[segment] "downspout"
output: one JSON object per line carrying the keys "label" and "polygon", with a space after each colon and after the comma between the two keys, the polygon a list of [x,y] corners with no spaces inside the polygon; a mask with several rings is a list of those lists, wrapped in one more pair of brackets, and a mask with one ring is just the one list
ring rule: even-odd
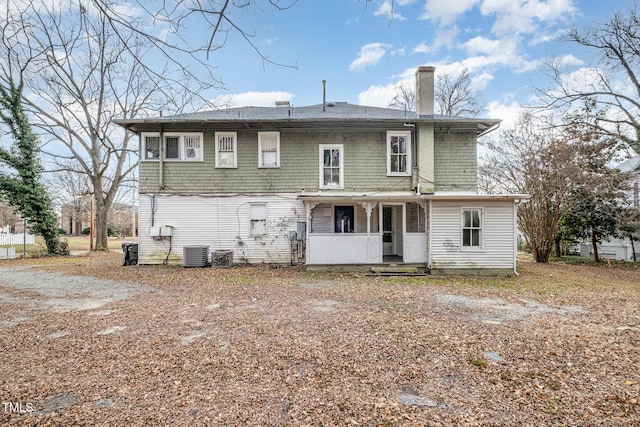
{"label": "downspout", "polygon": [[411,161],[411,183],[412,189],[417,189],[418,181],[418,167],[417,165],[419,153],[418,152],[418,145],[416,135],[416,125],[413,123],[404,123],[404,127],[411,127],[411,152],[412,156]]}
{"label": "downspout", "polygon": [[164,172],[163,157],[163,135],[164,129],[162,124],[160,125],[159,140],[159,176],[159,189],[164,189],[164,175],[163,170]]}
{"label": "downspout", "polygon": [[430,271],[432,267],[432,221],[433,223],[432,214],[432,201],[430,198],[428,206],[429,206],[428,211],[428,226],[427,247],[427,267]]}
{"label": "downspout", "polygon": [[513,259],[514,265],[513,267],[515,276],[516,275],[518,275],[517,270],[517,253],[518,249],[517,230],[517,202],[518,201],[514,200],[513,207],[513,231],[514,237],[513,235],[514,249],[514,257]]}
{"label": "downspout", "polygon": [[514,238],[513,236],[514,246],[514,267],[513,267],[515,276],[518,276],[519,274],[517,271],[517,264],[518,242],[517,235],[518,225],[517,210],[517,206],[522,203],[524,203],[528,200],[514,199],[513,210],[513,230]]}

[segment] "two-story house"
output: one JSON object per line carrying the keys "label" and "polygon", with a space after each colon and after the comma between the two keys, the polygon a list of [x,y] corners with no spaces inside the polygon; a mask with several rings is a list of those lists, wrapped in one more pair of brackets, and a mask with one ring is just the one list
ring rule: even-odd
{"label": "two-story house", "polygon": [[315,267],[342,265],[351,268],[404,264],[418,265],[433,273],[514,274],[516,267],[516,208],[526,195],[479,195],[477,191],[477,138],[497,128],[500,120],[434,116],[434,67],[419,67],[416,73],[417,112],[413,112],[324,101],[316,106],[294,107],[283,101],[272,107],[245,107],[145,119],[120,119],[115,122],[140,136],[139,263],[182,262],[183,246],[206,245],[215,250],[233,251],[233,261],[252,263],[289,263],[293,257]]}

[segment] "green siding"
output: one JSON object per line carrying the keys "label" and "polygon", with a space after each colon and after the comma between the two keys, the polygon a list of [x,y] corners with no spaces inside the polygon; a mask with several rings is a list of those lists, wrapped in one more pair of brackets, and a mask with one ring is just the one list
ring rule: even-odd
{"label": "green siding", "polygon": [[411,190],[411,177],[386,177],[386,131],[347,131],[341,130],[336,132],[287,130],[280,132],[280,168],[258,168],[258,131],[238,131],[238,168],[232,169],[215,168],[214,131],[206,130],[204,134],[204,162],[164,162],[164,189],[160,189],[158,180],[159,162],[140,162],[140,193],[150,193],[164,191],[183,193],[298,192],[303,189],[307,191],[317,191],[319,186],[319,144],[344,144],[344,191],[381,191],[385,190],[402,191]]}
{"label": "green siding", "polygon": [[[204,162],[164,162],[164,188],[159,187],[159,162],[140,162],[140,193],[171,192],[181,194],[281,192],[317,191],[319,186],[319,144],[344,144],[344,191],[409,191],[413,189],[411,177],[388,177],[386,173],[386,130],[407,130],[397,127],[383,130],[360,130],[338,129],[334,131],[312,130],[282,130],[280,136],[280,168],[258,168],[258,130],[238,130],[238,169],[215,168],[214,130],[208,128],[204,130]],[[414,155],[420,177],[415,181],[424,183],[434,179],[436,191],[477,191],[477,146],[474,132],[446,131],[436,129],[434,135],[431,124],[418,130],[420,146]],[[202,129],[175,126],[164,131],[198,132]]]}
{"label": "green siding", "polygon": [[435,137],[434,158],[435,190],[440,192],[445,191],[454,191],[477,192],[477,145],[474,131],[464,132],[448,132],[436,130]]}

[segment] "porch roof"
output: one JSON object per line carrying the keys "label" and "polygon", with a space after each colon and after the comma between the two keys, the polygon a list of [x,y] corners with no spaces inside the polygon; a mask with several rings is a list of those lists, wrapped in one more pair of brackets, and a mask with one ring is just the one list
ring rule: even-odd
{"label": "porch roof", "polygon": [[356,202],[382,202],[387,201],[391,202],[416,201],[426,200],[443,201],[505,201],[526,202],[531,196],[527,194],[487,194],[465,193],[445,193],[421,194],[410,191],[403,192],[325,192],[303,193],[299,194],[298,198],[304,202],[343,202],[348,200]]}

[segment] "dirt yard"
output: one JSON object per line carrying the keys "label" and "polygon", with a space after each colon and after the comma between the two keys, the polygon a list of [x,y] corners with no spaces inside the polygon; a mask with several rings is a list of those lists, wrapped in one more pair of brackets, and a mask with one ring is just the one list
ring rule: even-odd
{"label": "dirt yard", "polygon": [[368,426],[550,426],[635,426],[640,424],[640,268],[631,266],[608,267],[521,264],[519,278],[492,278],[372,277],[361,275],[307,273],[299,268],[250,267],[189,269],[161,266],[121,267],[122,254],[104,254],[62,259],[13,260],[0,263],[0,399],[0,425],[21,425],[318,426],[341,425]]}

